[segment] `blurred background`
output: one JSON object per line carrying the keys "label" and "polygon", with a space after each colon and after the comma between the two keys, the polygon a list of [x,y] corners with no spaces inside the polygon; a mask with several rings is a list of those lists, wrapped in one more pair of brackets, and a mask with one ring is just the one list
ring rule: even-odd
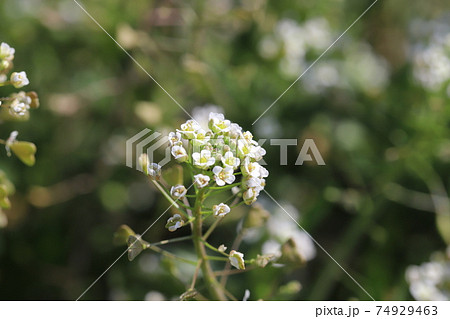
{"label": "blurred background", "polygon": [[[79,2],[186,110],[200,115],[218,105],[229,119],[254,133],[255,138],[299,138],[299,145],[288,147],[288,165],[279,165],[279,147],[265,144],[268,176],[266,189],[377,300],[450,299],[450,265],[447,247],[450,243],[449,165],[450,161],[450,3],[444,0],[422,1],[380,1],[252,127],[254,120],[370,5],[372,0],[272,1],[265,0],[153,1],[92,0]],[[140,172],[125,166],[125,140],[145,128],[167,133],[189,118],[72,0],[3,0],[0,4],[0,40],[16,48],[15,69],[26,71],[31,83],[29,88],[40,93],[41,107],[31,112],[30,122],[5,122],[0,125],[0,138],[5,138],[16,128],[20,138],[37,144],[36,166],[28,167],[1,151],[0,166],[16,187],[11,209],[5,212],[9,223],[0,230],[0,300],[74,300],[124,251],[124,246],[113,246],[113,234],[120,224],[129,224],[137,233],[144,231],[169,205]],[[368,296],[351,279],[303,234],[267,196],[257,201],[272,215],[267,224],[248,232],[240,250],[250,257],[269,249],[287,233],[297,237],[308,262],[301,268],[284,267],[266,268],[230,277],[228,287],[239,299],[249,288],[251,300],[368,300]],[[130,263],[124,256],[82,298],[88,300],[172,300],[184,292],[194,269],[146,252]],[[304,139],[313,138],[327,166],[294,165]],[[236,235],[236,219],[230,219],[210,238],[214,244],[229,243]],[[143,237],[150,242],[184,234],[185,230],[173,234],[164,229],[165,217]],[[181,243],[167,248],[189,257],[193,253],[191,245]],[[235,216],[246,213],[244,207]]]}

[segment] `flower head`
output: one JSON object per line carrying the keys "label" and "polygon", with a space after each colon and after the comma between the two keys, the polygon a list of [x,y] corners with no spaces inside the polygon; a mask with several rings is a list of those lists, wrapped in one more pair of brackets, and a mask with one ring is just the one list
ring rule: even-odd
{"label": "flower head", "polygon": [[175,185],[177,186],[172,186],[170,192],[171,196],[175,199],[183,199],[185,196],[187,192],[187,189],[182,185]]}
{"label": "flower head", "polygon": [[210,177],[206,175],[200,174],[196,174],[198,175],[194,175],[194,181],[195,185],[199,188],[203,188],[207,186],[208,185],[210,181]]}
{"label": "flower head", "polygon": [[232,266],[233,266],[238,269],[245,269],[245,267],[244,254],[236,251],[234,250],[232,250],[229,255],[229,260]]}
{"label": "flower head", "polygon": [[218,204],[220,205],[214,205],[213,208],[214,216],[219,217],[223,217],[229,213],[231,209],[230,208],[229,206],[223,203]]}
{"label": "flower head", "polygon": [[29,80],[28,79],[25,71],[21,71],[23,72],[13,72],[10,77],[10,81],[12,85],[16,88],[20,88],[25,86],[29,84]]}
{"label": "flower head", "polygon": [[232,167],[228,166],[225,167],[225,168],[218,166],[213,167],[214,179],[218,186],[223,186],[226,184],[231,184],[235,181],[235,177],[233,174],[234,171]]}

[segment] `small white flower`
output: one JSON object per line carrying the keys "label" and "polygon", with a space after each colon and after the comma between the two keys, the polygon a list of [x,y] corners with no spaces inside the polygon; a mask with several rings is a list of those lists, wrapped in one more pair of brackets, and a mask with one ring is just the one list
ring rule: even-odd
{"label": "small white flower", "polygon": [[242,159],[243,159],[249,156],[251,151],[252,145],[244,139],[243,140],[242,138],[237,141],[237,150],[238,156]]}
{"label": "small white flower", "polygon": [[255,177],[257,178],[261,176],[261,165],[255,162],[251,162],[249,157],[245,158],[241,167],[242,174],[245,176]]}
{"label": "small white flower", "polygon": [[235,139],[239,138],[242,133],[242,129],[239,125],[235,123],[231,123],[229,133],[230,138]]}
{"label": "small white flower", "polygon": [[250,178],[245,178],[243,182],[244,188],[248,189],[252,189],[259,194],[259,192],[263,190],[265,186],[265,180],[262,178],[248,177]]}
{"label": "small white flower", "polygon": [[205,130],[201,129],[199,129],[195,134],[193,141],[194,149],[197,147],[203,146],[204,145],[210,140],[210,136],[209,135]]}
{"label": "small white flower", "polygon": [[187,189],[182,185],[175,185],[177,186],[172,186],[170,192],[171,196],[175,199],[183,199],[185,196],[187,192]]}
{"label": "small white flower", "polygon": [[265,178],[269,176],[269,172],[265,167],[261,166],[260,166],[260,176],[261,178]]}
{"label": "small white flower", "polygon": [[225,133],[229,132],[231,124],[231,122],[230,121],[225,119],[223,114],[211,112],[209,116],[209,128],[215,133]]}
{"label": "small white flower", "polygon": [[234,157],[233,153],[231,151],[227,151],[221,159],[222,163],[226,166],[229,166],[233,168],[233,169],[237,169],[239,166],[240,162],[239,158]]}
{"label": "small white flower", "polygon": [[7,75],[3,74],[0,74],[0,83],[2,83],[6,82],[8,78],[7,79]]}
{"label": "small white flower", "polygon": [[266,153],[265,149],[260,146],[256,146],[252,145],[250,148],[250,153],[249,151],[248,156],[252,158],[256,161],[260,161]]}
{"label": "small white flower", "polygon": [[213,208],[214,216],[219,217],[223,217],[229,213],[231,209],[230,208],[229,206],[223,203],[218,204],[220,205],[214,205]]}
{"label": "small white flower", "polygon": [[200,125],[195,121],[193,120],[189,120],[180,126],[181,130],[177,130],[177,132],[181,133],[182,136],[187,139],[194,139],[197,132],[197,131],[201,129]]}
{"label": "small white flower", "polygon": [[244,254],[241,253],[234,250],[232,250],[229,255],[229,258],[231,265],[238,269],[245,269],[245,267]]}
{"label": "small white flower", "polygon": [[15,49],[11,47],[6,43],[2,42],[0,46],[0,59],[4,59],[10,61],[14,59],[14,57]]}
{"label": "small white flower", "polygon": [[170,146],[181,145],[182,141],[181,140],[181,134],[178,132],[170,132],[168,136],[169,140]]}
{"label": "small white flower", "polygon": [[223,186],[226,184],[231,184],[235,181],[235,177],[233,174],[234,171],[232,167],[228,166],[225,167],[225,168],[218,166],[213,167],[214,179],[218,186]]}
{"label": "small white flower", "polygon": [[221,244],[218,248],[218,249],[220,252],[224,252],[228,249],[227,248],[224,244]]}
{"label": "small white flower", "polygon": [[211,166],[215,164],[215,158],[211,156],[211,152],[208,150],[203,150],[199,153],[197,152],[192,154],[193,162],[194,166],[195,166],[202,169],[207,169]]}
{"label": "small white flower", "polygon": [[198,188],[202,188],[206,187],[209,183],[210,181],[210,177],[206,175],[200,174],[196,174],[198,175],[194,175],[194,182]]}
{"label": "small white flower", "polygon": [[184,162],[188,159],[188,155],[186,151],[183,146],[179,145],[176,145],[172,147],[171,152],[173,156],[176,160],[180,162]]}
{"label": "small white flower", "polygon": [[12,131],[10,134],[10,135],[6,141],[5,145],[6,153],[7,151],[7,156],[11,156],[10,147],[14,142],[15,144],[18,134],[19,134],[18,131]]}
{"label": "small white flower", "polygon": [[25,86],[29,84],[29,80],[28,79],[25,71],[21,71],[23,72],[13,72],[10,77],[11,84],[16,88],[20,88]]}
{"label": "small white flower", "polygon": [[10,110],[11,114],[20,116],[24,116],[27,112],[30,106],[16,99],[11,103],[10,108]]}
{"label": "small white flower", "polygon": [[159,179],[159,178],[161,175],[161,167],[159,164],[155,163],[149,163],[147,167],[147,172],[148,176],[149,176],[155,179]]}
{"label": "small white flower", "polygon": [[184,222],[182,218],[179,214],[175,214],[167,220],[166,227],[169,231],[173,232],[180,228],[184,225]]}
{"label": "small white flower", "polygon": [[257,193],[254,189],[250,188],[243,193],[243,199],[245,204],[249,205],[253,204],[256,200],[259,193]]}

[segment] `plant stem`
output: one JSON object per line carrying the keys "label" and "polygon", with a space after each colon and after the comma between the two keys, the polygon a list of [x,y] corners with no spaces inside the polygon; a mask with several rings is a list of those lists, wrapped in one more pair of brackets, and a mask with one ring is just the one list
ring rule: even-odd
{"label": "plant stem", "polygon": [[219,300],[227,300],[225,295],[215,277],[210,264],[208,258],[204,244],[202,241],[202,227],[201,208],[203,203],[205,192],[203,189],[198,190],[193,212],[195,219],[193,226],[193,241],[196,251],[198,258],[201,262],[201,268],[204,280],[205,280],[211,295],[214,299]]}

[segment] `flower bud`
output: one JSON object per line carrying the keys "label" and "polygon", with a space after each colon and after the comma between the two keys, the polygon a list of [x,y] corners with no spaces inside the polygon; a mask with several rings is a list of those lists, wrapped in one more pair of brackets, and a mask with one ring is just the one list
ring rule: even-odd
{"label": "flower bud", "polygon": [[238,269],[245,269],[245,267],[244,254],[236,251],[234,250],[232,250],[229,255],[229,258],[231,265]]}

